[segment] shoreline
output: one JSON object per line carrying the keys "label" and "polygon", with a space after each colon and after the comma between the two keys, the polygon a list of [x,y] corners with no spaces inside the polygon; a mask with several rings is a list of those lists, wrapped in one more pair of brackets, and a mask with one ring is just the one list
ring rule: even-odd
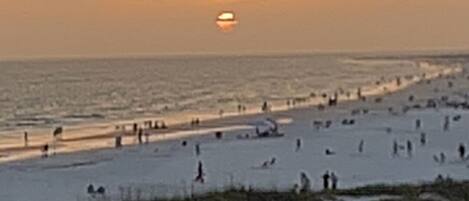
{"label": "shoreline", "polygon": [[[438,175],[449,176],[458,180],[468,180],[469,158],[461,160],[457,154],[457,146],[461,143],[468,143],[466,122],[469,117],[469,106],[456,109],[446,103],[457,102],[462,103],[467,101],[469,85],[468,63],[464,63],[464,73],[438,76],[434,79],[416,82],[408,87],[390,93],[368,97],[366,101],[345,101],[333,107],[328,107],[324,110],[309,106],[293,108],[285,111],[247,116],[235,116],[204,122],[199,130],[190,129],[185,123],[185,131],[175,131],[171,134],[153,135],[151,144],[136,145],[135,135],[125,138],[125,146],[119,149],[113,149],[113,138],[108,139],[67,142],[69,152],[62,152],[52,157],[12,161],[0,165],[0,176],[5,192],[0,194],[9,200],[28,201],[32,197],[39,201],[87,200],[91,197],[86,192],[86,187],[92,183],[96,188],[103,186],[108,196],[119,196],[123,189],[134,187],[151,194],[161,196],[184,195],[188,192],[202,193],[208,192],[235,184],[241,186],[251,186],[256,189],[290,189],[299,182],[299,173],[306,173],[312,182],[312,191],[321,191],[322,176],[327,170],[338,175],[340,189],[349,189],[362,186],[384,183],[388,184],[417,183],[434,179]],[[279,138],[256,138],[252,127],[243,127],[266,117],[275,119],[280,122],[279,129],[286,136]],[[203,162],[203,169],[206,174],[206,183],[198,183],[193,180],[199,162]],[[332,122],[331,128],[315,128],[312,122]],[[213,132],[220,130],[223,125],[227,130],[221,140],[214,137]],[[445,117],[451,117],[451,125],[449,131],[444,131],[442,125]],[[397,156],[392,155],[392,141],[405,148],[398,151]],[[432,158],[441,153],[446,154],[446,163],[440,163]],[[276,164],[262,169],[264,161],[276,158]],[[426,133],[427,145],[422,145],[419,138],[422,132]],[[364,153],[359,152],[357,146],[362,139],[365,143]],[[428,100],[435,100],[439,105],[435,108],[427,107]],[[303,145],[300,150],[295,150],[295,143],[299,139]],[[421,130],[415,128],[416,119],[422,120]],[[405,147],[407,141],[414,145],[411,153]],[[343,124],[344,120],[355,120],[353,125]],[[93,149],[77,151],[84,145]],[[440,101],[443,96],[449,97],[448,102]],[[328,149],[333,151],[332,155],[325,153]],[[247,133],[253,137],[247,138],[242,137]],[[200,155],[195,151],[200,144]],[[31,189],[26,195],[23,189]],[[462,121],[452,120],[458,116]],[[414,97],[413,101],[408,100],[410,96]],[[359,114],[353,114],[358,109]]]}
{"label": "shoreline", "polygon": [[[163,141],[178,139],[201,135],[205,135],[217,131],[229,131],[235,129],[249,129],[249,121],[270,116],[280,116],[286,113],[292,113],[310,109],[320,104],[326,105],[329,95],[327,98],[319,97],[308,97],[299,99],[298,105],[294,106],[287,106],[284,100],[275,102],[272,106],[272,111],[265,113],[258,109],[254,108],[250,108],[246,111],[241,113],[237,112],[224,113],[223,118],[216,114],[192,115],[183,115],[179,114],[172,118],[164,118],[170,128],[157,130],[149,129],[143,130],[149,133],[150,137],[150,143],[157,143]],[[123,142],[124,146],[137,146],[136,138],[135,134],[127,130],[123,133],[114,129],[115,125],[129,125],[155,119],[163,119],[161,118],[136,118],[132,120],[123,120],[112,123],[98,123],[93,127],[89,127],[92,131],[87,133],[85,128],[81,127],[75,128],[77,133],[66,133],[74,130],[74,127],[66,128],[64,136],[55,146],[54,154],[71,153],[94,150],[112,149],[115,136],[120,135],[124,137]],[[408,90],[418,83],[424,80],[432,80],[441,76],[445,76],[462,72],[461,66],[447,66],[433,65],[429,63],[425,63],[429,73],[424,77],[415,75],[407,78],[402,78],[401,82],[397,87],[396,80],[381,80],[379,85],[373,86],[368,84],[368,88],[364,88],[362,94],[368,98],[384,98],[390,94],[404,90]],[[0,142],[0,164],[11,162],[38,158],[41,154],[39,149],[45,144],[50,144],[53,140],[51,136],[43,135],[30,135],[30,142],[34,141],[34,144],[29,144],[27,147],[23,145],[22,136],[18,136],[14,141],[19,141],[6,146],[4,142]],[[353,103],[360,102],[356,94],[348,96],[344,93],[339,94],[340,105],[353,105]],[[200,118],[203,124],[193,127],[189,125],[188,120],[181,120],[189,117],[187,116]],[[97,125],[102,128],[102,132],[97,133],[93,130]],[[80,146],[80,142],[87,144]]]}

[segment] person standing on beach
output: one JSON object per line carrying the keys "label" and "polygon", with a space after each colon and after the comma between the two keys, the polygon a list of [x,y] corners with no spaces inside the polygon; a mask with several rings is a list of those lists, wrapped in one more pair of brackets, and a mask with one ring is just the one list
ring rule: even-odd
{"label": "person standing on beach", "polygon": [[459,146],[458,151],[459,151],[459,155],[461,159],[461,160],[465,160],[465,157],[466,149],[465,145],[461,143]]}
{"label": "person standing on beach", "polygon": [[300,175],[300,184],[299,189],[301,193],[309,192],[311,188],[311,182],[306,173],[304,172],[303,171]]}
{"label": "person standing on beach", "polygon": [[48,156],[49,149],[49,145],[47,144],[45,144],[42,149],[42,158],[47,158]]}
{"label": "person standing on beach", "polygon": [[121,148],[122,146],[122,137],[123,136],[119,135],[115,137],[115,148]]}
{"label": "person standing on beach", "polygon": [[141,144],[143,143],[143,137],[142,139],[143,135],[143,130],[144,129],[140,128],[139,127],[137,136],[138,140],[138,143]]}
{"label": "person standing on beach", "polygon": [[399,150],[399,146],[396,140],[394,140],[393,143],[393,157],[395,157],[399,155],[398,150]]}
{"label": "person standing on beach", "polygon": [[330,178],[329,171],[325,171],[327,172],[322,176],[323,182],[323,189],[325,190],[329,189],[329,180]]}
{"label": "person standing on beach", "polygon": [[362,139],[359,144],[358,148],[358,152],[361,153],[363,153],[364,149],[364,140]]}
{"label": "person standing on beach", "polygon": [[336,190],[338,186],[338,179],[337,175],[333,172],[332,171],[330,178],[331,176],[332,190]]}
{"label": "person standing on beach", "polygon": [[152,128],[156,130],[159,129],[159,124],[157,120],[155,120],[153,125],[155,126]]}
{"label": "person standing on beach", "polygon": [[271,111],[271,107],[267,101],[264,101],[262,105],[261,110],[263,112],[270,112]]}
{"label": "person standing on beach", "polygon": [[297,139],[296,142],[296,152],[297,152],[301,149],[302,143],[301,144],[301,139]]}
{"label": "person standing on beach", "polygon": [[195,146],[196,157],[197,155],[198,157],[201,153],[200,145],[198,142]]}
{"label": "person standing on beach", "polygon": [[29,141],[28,137],[28,133],[26,130],[24,133],[24,146],[27,147],[28,145],[28,141]]}
{"label": "person standing on beach", "polygon": [[422,146],[425,146],[426,144],[426,133],[422,132],[420,135],[420,142]]}
{"label": "person standing on beach", "polygon": [[445,118],[443,128],[444,131],[448,131],[449,129],[450,124],[449,117],[450,116],[445,116]]}
{"label": "person standing on beach", "polygon": [[136,133],[137,133],[138,129],[138,125],[139,124],[135,123],[133,125],[133,132]]}
{"label": "person standing on beach", "polygon": [[363,100],[362,97],[362,92],[360,87],[358,88],[357,89],[357,98],[361,100]]}
{"label": "person standing on beach", "polygon": [[413,146],[411,141],[409,140],[407,140],[407,152],[409,157],[412,157]]}
{"label": "person standing on beach", "polygon": [[421,120],[419,119],[417,119],[415,123],[416,127],[416,130],[420,130],[421,126]]}
{"label": "person standing on beach", "polygon": [[165,122],[166,121],[161,121],[161,129],[168,129],[168,127]]}
{"label": "person standing on beach", "polygon": [[443,164],[445,163],[446,159],[446,155],[442,152],[440,154],[440,163]]}

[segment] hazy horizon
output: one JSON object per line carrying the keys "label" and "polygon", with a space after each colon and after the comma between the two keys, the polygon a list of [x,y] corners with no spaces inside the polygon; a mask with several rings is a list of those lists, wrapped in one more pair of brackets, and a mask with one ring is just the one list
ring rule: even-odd
{"label": "hazy horizon", "polygon": [[[336,0],[325,1],[315,0],[299,0],[294,2],[283,0],[261,0],[257,1],[235,0],[200,0],[196,1],[176,0],[46,0],[42,1],[26,0],[0,2],[0,25],[2,29],[0,36],[0,58],[86,56],[84,57],[132,55],[199,54],[238,54],[272,52],[325,52],[423,50],[469,50],[469,27],[465,21],[469,18],[469,2],[457,0],[411,0],[363,0],[359,3]],[[217,14],[228,9],[236,13],[239,23],[232,33],[223,33],[218,30],[215,21]]]}

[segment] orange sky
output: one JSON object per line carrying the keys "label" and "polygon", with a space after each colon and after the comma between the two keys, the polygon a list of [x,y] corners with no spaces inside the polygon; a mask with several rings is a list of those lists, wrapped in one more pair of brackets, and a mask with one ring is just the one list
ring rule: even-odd
{"label": "orange sky", "polygon": [[[469,1],[462,0],[270,0],[0,0],[0,57],[88,55],[89,56],[139,54],[196,53],[212,52],[221,53],[238,53],[274,51],[325,50],[386,50],[438,48],[469,48]],[[234,32],[224,34],[218,30],[214,21],[221,10],[231,10],[236,11],[239,23]]]}

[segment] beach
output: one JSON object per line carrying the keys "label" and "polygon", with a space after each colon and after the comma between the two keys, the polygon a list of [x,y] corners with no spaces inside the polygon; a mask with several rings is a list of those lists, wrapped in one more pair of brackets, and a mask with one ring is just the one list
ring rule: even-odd
{"label": "beach", "polygon": [[[457,147],[462,143],[469,146],[466,123],[469,116],[468,109],[448,107],[450,102],[466,102],[469,85],[466,72],[467,64],[461,61],[459,65],[441,69],[425,76],[413,76],[398,83],[394,78],[362,91],[367,100],[361,102],[355,94],[348,96],[340,94],[338,105],[319,110],[317,104],[327,105],[327,98],[320,97],[288,107],[283,100],[273,105],[272,111],[264,113],[255,108],[247,110],[243,115],[228,112],[221,118],[216,114],[204,116],[200,125],[196,126],[165,118],[170,128],[161,130],[148,129],[150,143],[139,145],[136,135],[129,130],[125,133],[106,126],[101,133],[65,132],[48,158],[40,158],[40,146],[52,141],[52,137],[32,136],[30,147],[23,147],[20,137],[11,137],[12,141],[2,146],[3,162],[0,166],[1,197],[6,200],[24,201],[33,199],[38,201],[89,200],[86,188],[89,184],[105,187],[107,196],[118,198],[122,190],[130,187],[140,189],[143,197],[184,195],[222,189],[229,186],[250,186],[257,188],[286,190],[298,183],[300,173],[304,172],[311,178],[314,190],[321,190],[321,176],[327,171],[333,171],[339,176],[339,188],[347,188],[379,183],[415,183],[432,180],[439,174],[457,179],[469,179],[468,160],[458,158]],[[255,138],[255,124],[267,118],[275,119],[285,137]],[[203,163],[206,182],[202,184],[193,181],[196,175],[198,161]],[[116,135],[122,135],[124,147],[113,149]],[[315,126],[314,122],[331,121],[330,127]],[[447,115],[451,120],[448,130],[444,131],[443,122]],[[442,152],[447,157],[443,163],[434,160],[435,155],[439,157]],[[436,101],[437,107],[427,107],[429,99]],[[217,139],[213,133],[223,131],[223,139]],[[393,153],[393,142],[399,145],[398,154]],[[276,160],[275,164],[263,166],[264,161]],[[425,143],[421,142],[421,133],[425,133]],[[416,129],[416,119],[421,121],[420,127]],[[198,143],[200,155],[196,154],[195,147]],[[363,140],[362,153],[357,149]],[[409,141],[412,145],[412,149],[405,148]],[[352,124],[346,124],[343,120],[353,120]],[[149,119],[142,118],[135,122],[142,122]],[[132,125],[132,121],[120,124]],[[444,95],[449,100],[441,100]],[[300,140],[302,146],[295,145]],[[185,140],[186,146],[181,145]]]}

